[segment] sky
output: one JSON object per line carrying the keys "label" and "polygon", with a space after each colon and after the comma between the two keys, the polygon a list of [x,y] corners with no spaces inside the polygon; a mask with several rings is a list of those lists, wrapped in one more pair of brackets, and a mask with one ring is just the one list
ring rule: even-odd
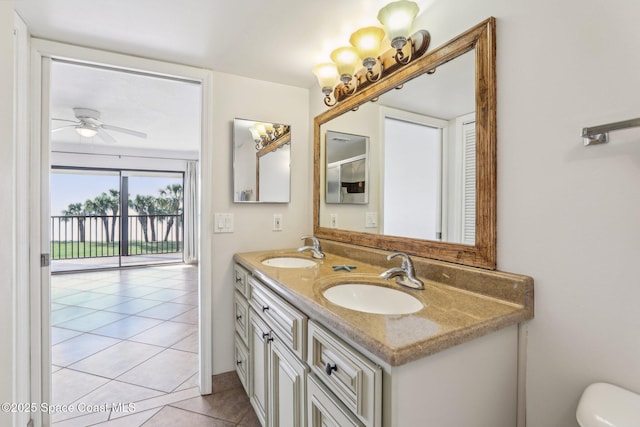
{"label": "sky", "polygon": [[[50,176],[50,203],[52,216],[62,215],[62,211],[66,209],[72,203],[84,202],[95,197],[103,192],[108,192],[109,189],[119,189],[119,177],[118,172],[105,171],[98,175],[94,172],[86,171],[71,171],[53,170]],[[165,188],[169,184],[177,183],[182,184],[182,175],[173,174],[164,176],[130,176],[129,181],[129,189],[130,199],[134,199],[137,194],[159,196],[159,189]]]}

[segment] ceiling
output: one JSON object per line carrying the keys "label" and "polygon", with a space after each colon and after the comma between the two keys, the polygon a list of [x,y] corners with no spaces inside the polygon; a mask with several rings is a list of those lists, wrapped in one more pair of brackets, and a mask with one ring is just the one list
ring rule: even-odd
{"label": "ceiling", "polygon": [[[391,0],[334,0],[312,1],[288,0],[180,0],[21,0],[15,2],[15,9],[25,21],[32,35],[46,39],[138,56],[208,68],[217,71],[306,88],[317,88],[311,69],[314,64],[328,60],[330,52],[337,47],[346,44],[351,33],[360,27],[379,24],[376,18],[378,10]],[[180,147],[189,150],[197,149],[200,141],[188,134],[199,112],[193,112],[192,91],[180,94],[176,82],[151,78],[141,85],[143,78],[136,75],[65,64],[58,76],[52,75],[52,117],[74,120],[73,107],[79,107],[99,110],[104,123],[148,133],[147,141],[112,131],[119,146],[144,147],[163,149],[176,146],[176,140],[181,140]],[[73,128],[53,133],[53,141],[59,143],[82,143]],[[422,12],[430,0],[416,0]],[[175,98],[169,100],[165,95],[168,89]],[[97,143],[103,143],[97,138],[92,138]]]}

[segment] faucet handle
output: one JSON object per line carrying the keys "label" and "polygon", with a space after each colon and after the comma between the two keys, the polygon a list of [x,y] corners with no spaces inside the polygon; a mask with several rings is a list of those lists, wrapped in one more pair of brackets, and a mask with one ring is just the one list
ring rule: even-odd
{"label": "faucet handle", "polygon": [[320,243],[318,239],[314,236],[304,236],[300,239],[303,240],[310,239],[311,240],[314,247],[319,249],[320,247]]}
{"label": "faucet handle", "polygon": [[406,270],[407,269],[411,269],[412,272],[414,268],[413,264],[408,254],[401,252],[396,252],[392,253],[387,256],[387,260],[390,260],[398,256],[402,258],[402,268]]}

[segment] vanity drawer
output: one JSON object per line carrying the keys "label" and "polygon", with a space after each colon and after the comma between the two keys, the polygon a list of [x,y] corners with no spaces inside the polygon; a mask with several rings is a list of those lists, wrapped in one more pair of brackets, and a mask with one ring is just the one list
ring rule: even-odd
{"label": "vanity drawer", "polygon": [[309,345],[307,362],[312,372],[337,396],[338,400],[345,404],[367,427],[381,426],[382,384],[382,371],[380,367],[315,322],[309,320],[308,329],[308,339]]}
{"label": "vanity drawer", "polygon": [[248,337],[249,331],[248,304],[247,300],[238,292],[234,292],[234,310],[235,326],[235,330],[238,334],[244,343],[247,344]]}
{"label": "vanity drawer", "polygon": [[249,292],[248,279],[249,275],[248,271],[239,265],[234,263],[234,284],[236,288],[241,294],[247,298],[249,297]]}
{"label": "vanity drawer", "polygon": [[306,337],[307,317],[277,295],[263,284],[251,276],[249,279],[250,289],[250,304],[257,313],[261,316],[280,339],[290,350],[302,360],[305,360],[306,350]]}
{"label": "vanity drawer", "polygon": [[248,353],[249,355],[248,349],[246,345],[238,335],[236,334],[234,342],[234,350],[236,365],[236,371],[243,387],[248,394],[250,394],[248,377],[249,373],[249,369],[248,362],[249,364]]}

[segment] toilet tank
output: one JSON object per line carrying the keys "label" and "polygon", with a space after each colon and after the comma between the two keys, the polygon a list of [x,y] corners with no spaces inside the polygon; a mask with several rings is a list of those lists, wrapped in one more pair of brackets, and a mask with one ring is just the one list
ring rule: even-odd
{"label": "toilet tank", "polygon": [[640,426],[640,395],[614,385],[606,383],[595,383],[588,386],[583,393],[578,406],[576,414],[577,420],[581,427],[627,427]]}

